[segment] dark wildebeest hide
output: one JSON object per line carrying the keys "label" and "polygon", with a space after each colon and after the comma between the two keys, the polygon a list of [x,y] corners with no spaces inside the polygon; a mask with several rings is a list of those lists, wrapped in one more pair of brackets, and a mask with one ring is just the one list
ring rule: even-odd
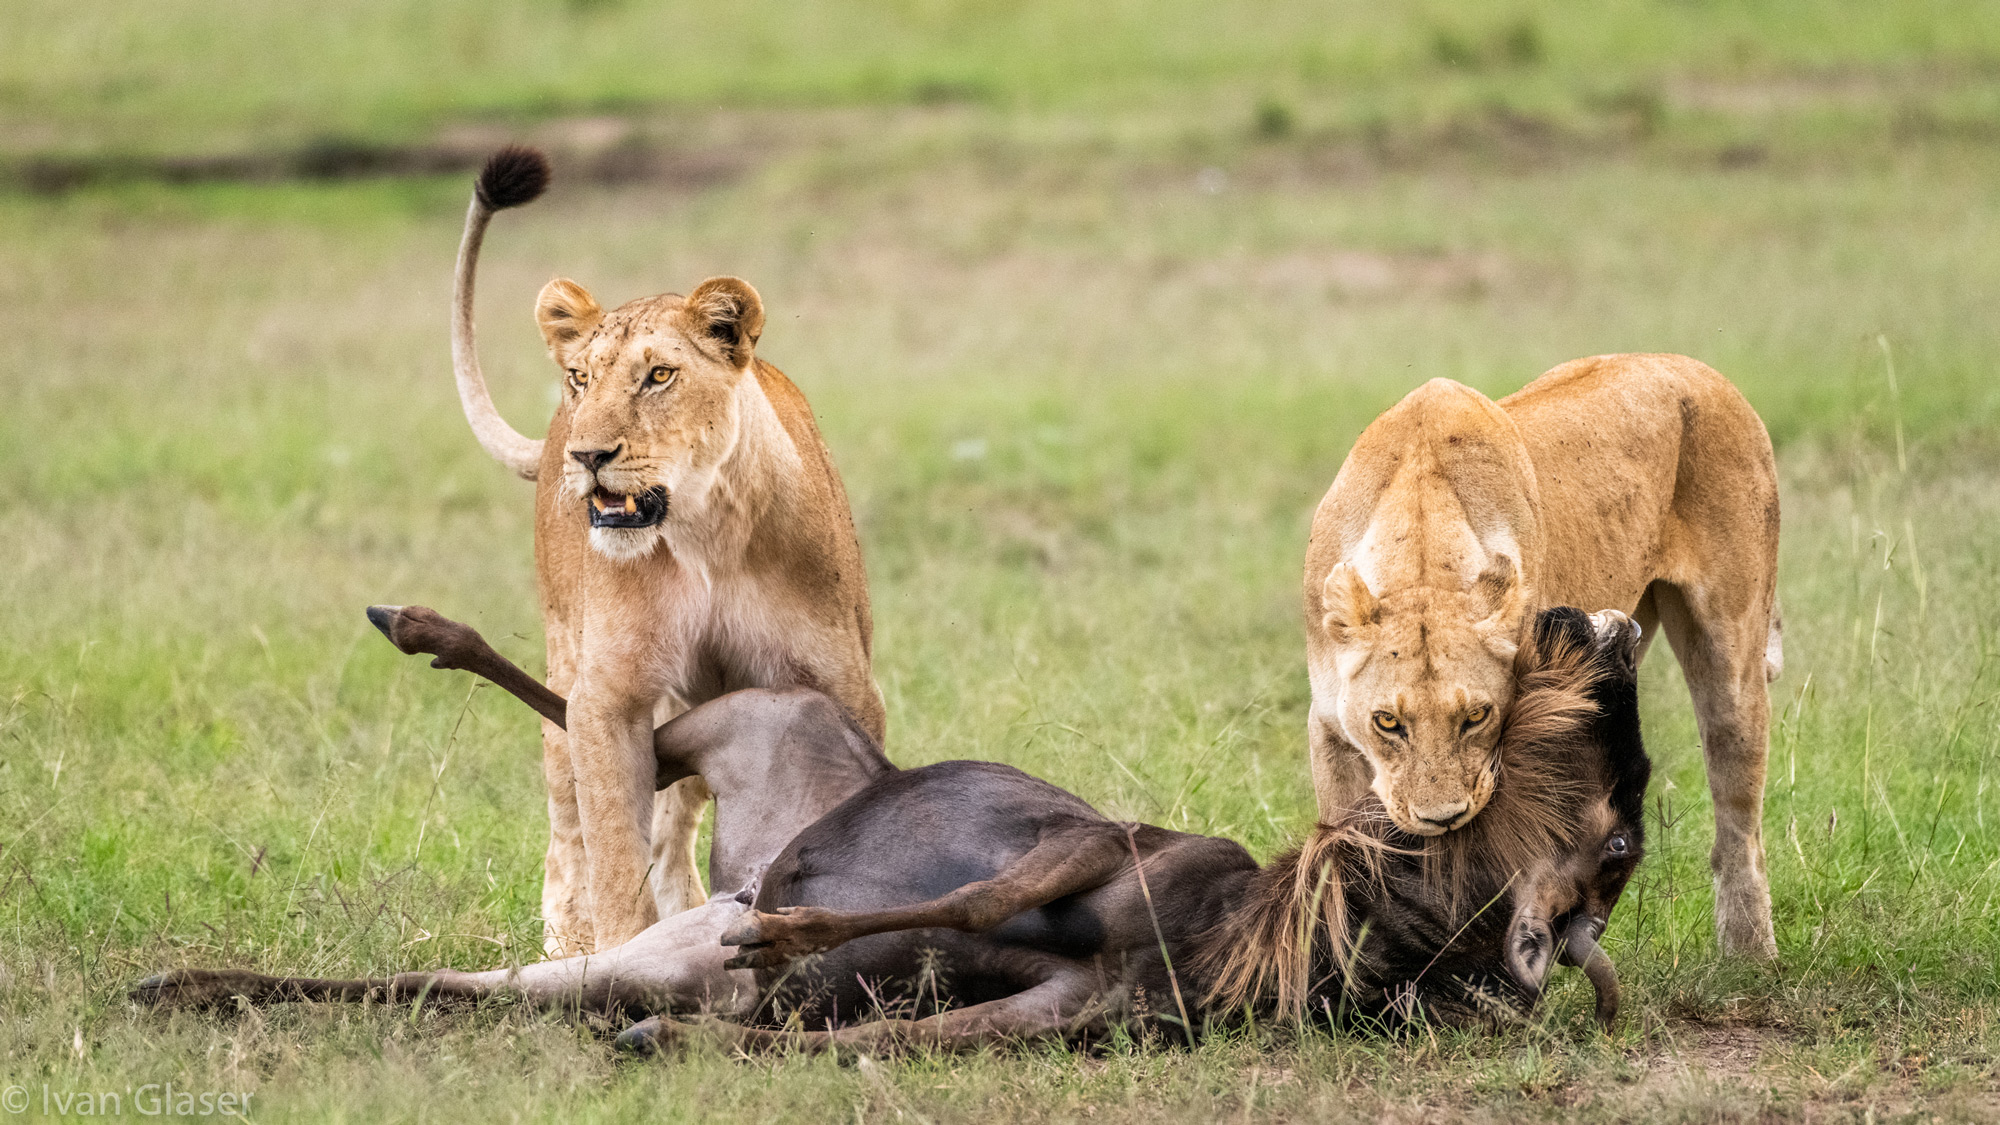
{"label": "dark wildebeest hide", "polygon": [[[1633,628],[1624,616],[1546,610],[1521,658],[1521,686],[1498,750],[1502,777],[1486,810],[1466,827],[1437,838],[1402,837],[1378,808],[1362,808],[1262,868],[1234,841],[1109,820],[1070,793],[1001,764],[957,761],[899,772],[831,701],[807,691],[737,693],[692,710],[655,732],[661,786],[698,773],[718,795],[711,873],[718,896],[611,951],[485,973],[438,971],[359,980],[288,978],[233,971],[168,973],[141,983],[137,995],[158,1001],[520,996],[545,1004],[647,1015],[621,1041],[645,1049],[687,1029],[669,1017],[705,1011],[730,1017],[709,1032],[747,1043],[964,1046],[1004,1038],[1089,1038],[1119,1024],[1153,1025],[1177,1036],[1250,1015],[1291,1019],[1499,1015],[1532,1004],[1556,960],[1584,966],[1607,1022],[1617,1007],[1616,977],[1596,941],[1641,853],[1643,796],[1650,768],[1638,733]],[[416,607],[370,614],[398,646],[490,677],[560,724],[564,702],[496,654],[470,629]]]}

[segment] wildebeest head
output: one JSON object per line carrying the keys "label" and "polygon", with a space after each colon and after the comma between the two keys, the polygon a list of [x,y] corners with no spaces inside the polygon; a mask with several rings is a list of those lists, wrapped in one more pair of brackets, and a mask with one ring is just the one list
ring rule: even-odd
{"label": "wildebeest head", "polygon": [[1617,979],[1596,941],[1641,854],[1643,796],[1651,769],[1640,739],[1636,700],[1636,627],[1625,615],[1556,608],[1538,616],[1530,650],[1522,654],[1520,688],[1497,745],[1498,773],[1493,800],[1470,825],[1440,837],[1407,835],[1372,801],[1336,824],[1322,824],[1302,847],[1277,859],[1256,876],[1248,905],[1218,927],[1195,964],[1209,982],[1209,1003],[1229,1009],[1248,1003],[1296,1016],[1317,1008],[1396,1009],[1419,1003],[1441,1012],[1488,1009],[1491,1000],[1533,1002],[1555,960],[1584,966],[1598,992],[1600,1017],[1608,1021],[1617,1009]]}
{"label": "wildebeest head", "polygon": [[1566,846],[1526,869],[1513,893],[1514,906],[1506,943],[1506,965],[1515,982],[1531,994],[1539,992],[1553,959],[1585,968],[1597,992],[1599,1018],[1608,1025],[1617,1012],[1618,992],[1615,973],[1597,943],[1643,852],[1643,799],[1650,776],[1650,761],[1643,748],[1637,705],[1636,652],[1639,628],[1622,614],[1607,614],[1591,619],[1572,609],[1546,611],[1537,622],[1536,643],[1543,650],[1586,653],[1595,675],[1588,690],[1596,706],[1588,730],[1589,749],[1572,760],[1579,769],[1594,770]]}

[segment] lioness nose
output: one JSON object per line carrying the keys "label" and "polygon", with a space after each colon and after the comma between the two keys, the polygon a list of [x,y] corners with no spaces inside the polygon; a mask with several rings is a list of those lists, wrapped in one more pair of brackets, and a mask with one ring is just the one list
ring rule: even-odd
{"label": "lioness nose", "polygon": [[594,473],[604,465],[614,459],[619,451],[618,447],[607,450],[599,449],[570,451],[570,455],[588,471]]}
{"label": "lioness nose", "polygon": [[1462,800],[1455,803],[1434,805],[1421,808],[1413,808],[1412,813],[1420,821],[1441,827],[1448,827],[1467,811],[1470,802]]}

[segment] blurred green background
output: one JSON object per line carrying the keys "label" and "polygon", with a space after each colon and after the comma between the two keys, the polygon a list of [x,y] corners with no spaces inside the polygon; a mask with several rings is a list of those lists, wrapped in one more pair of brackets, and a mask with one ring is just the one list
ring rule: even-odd
{"label": "blurred green background", "polygon": [[[251,1089],[269,1119],[1119,1119],[1315,1118],[1991,1119],[2000,1109],[2000,846],[1984,815],[1995,771],[2000,530],[2000,3],[1599,3],[842,3],[702,8],[625,0],[9,3],[0,7],[0,835],[0,1077],[32,1090]],[[482,455],[458,412],[445,337],[450,268],[473,167],[496,145],[522,139],[550,150],[558,178],[547,200],[496,220],[480,280],[483,359],[504,412],[537,434],[557,388],[529,315],[539,285],[563,273],[613,302],[735,273],[760,288],[771,320],[760,349],[810,396],[852,497],[869,569],[893,758],[993,757],[1045,775],[1117,815],[1238,837],[1264,856],[1310,826],[1298,581],[1309,515],[1360,427],[1421,380],[1448,375],[1500,396],[1566,358],[1627,349],[1688,352],[1737,380],[1772,429],[1786,491],[1782,589],[1788,628],[1766,826],[1783,965],[1768,973],[1717,960],[1705,861],[1712,821],[1687,697],[1664,647],[1645,668],[1647,735],[1656,761],[1651,852],[1607,939],[1627,982],[1627,1021],[1611,1039],[1590,1032],[1587,988],[1565,979],[1530,1026],[1498,1034],[1243,1036],[1182,1053],[1134,1045],[848,1066],[805,1058],[620,1065],[590,1028],[520,1010],[303,1010],[165,1017],[131,1008],[123,991],[146,972],[187,963],[337,974],[536,957],[544,819],[535,725],[517,704],[396,655],[360,618],[369,602],[422,602],[475,624],[521,662],[540,667],[528,488]]]}

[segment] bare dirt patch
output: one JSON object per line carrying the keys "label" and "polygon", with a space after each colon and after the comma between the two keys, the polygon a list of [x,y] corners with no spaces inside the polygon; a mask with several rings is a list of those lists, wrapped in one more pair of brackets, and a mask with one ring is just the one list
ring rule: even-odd
{"label": "bare dirt patch", "polygon": [[660,122],[612,115],[550,120],[533,125],[476,123],[451,126],[424,140],[402,143],[331,136],[271,150],[209,154],[32,155],[0,169],[0,177],[38,194],[54,194],[111,183],[152,181],[163,183],[321,181],[432,175],[476,170],[492,151],[508,143],[531,143],[548,150],[569,179],[598,184],[651,183],[680,188],[702,188],[733,183],[753,167],[755,147],[737,141],[687,135],[685,130],[660,128]]}
{"label": "bare dirt patch", "polygon": [[1857,1061],[1835,1070],[1812,1056],[1805,1037],[1784,1028],[1758,1025],[1673,1022],[1659,1027],[1651,1045],[1631,1057],[1637,1078],[1621,1088],[1596,1085],[1573,1089],[1574,1105],[1593,1105],[1643,1117],[1678,1115],[1713,1120],[1832,1122],[1876,1120],[2000,1120],[2000,1088],[1990,1078],[1942,1085],[1925,1082],[1921,1069],[1880,1060]]}

